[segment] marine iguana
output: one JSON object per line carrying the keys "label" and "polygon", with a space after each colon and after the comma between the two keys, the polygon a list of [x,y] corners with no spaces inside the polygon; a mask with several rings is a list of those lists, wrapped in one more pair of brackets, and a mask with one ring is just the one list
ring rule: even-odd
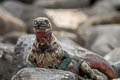
{"label": "marine iguana", "polygon": [[[28,55],[26,59],[27,63],[30,65],[35,67],[46,68],[58,69],[70,71],[79,75],[80,76],[88,75],[87,76],[87,78],[97,80],[102,80],[101,73],[101,72],[105,74],[108,78],[112,79],[113,78],[117,78],[117,74],[116,72],[108,62],[103,59],[99,56],[92,54],[88,54],[83,57],[79,57],[75,56],[76,57],[71,57],[67,52],[63,50],[61,46],[58,42],[56,38],[53,34],[52,31],[52,27],[50,21],[49,22],[48,18],[43,17],[39,17],[35,19],[34,20],[34,27],[33,29],[36,36],[36,38],[35,42],[34,42],[29,54]],[[99,71],[96,71],[97,70]]]}

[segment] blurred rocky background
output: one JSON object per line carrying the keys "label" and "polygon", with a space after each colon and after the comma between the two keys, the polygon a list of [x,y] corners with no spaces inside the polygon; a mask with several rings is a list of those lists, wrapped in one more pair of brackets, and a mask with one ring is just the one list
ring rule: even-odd
{"label": "blurred rocky background", "polygon": [[[32,25],[33,27],[33,19],[39,16],[41,16],[49,18],[52,24],[54,33],[57,37],[58,38],[63,39],[61,40],[60,40],[63,44],[64,47],[67,47],[71,49],[75,48],[77,44],[77,46],[81,46],[99,55],[100,55],[110,63],[117,71],[120,67],[120,0],[0,0],[0,80],[10,80],[13,75],[14,74],[19,70],[24,67],[25,67],[25,63],[24,59],[27,54],[28,49],[31,44],[28,45],[34,36],[28,34],[33,34]],[[68,73],[69,75],[67,75],[69,79],[62,79],[65,80],[78,80],[78,77],[75,77],[73,73]],[[56,70],[56,74],[58,74],[58,77],[49,80],[61,80],[61,76],[65,75],[61,73],[63,72],[57,72]],[[25,69],[25,73],[21,74],[30,73],[28,69]],[[25,76],[31,76],[31,74],[27,75]],[[45,73],[47,75],[50,73]],[[55,71],[51,72],[51,73],[51,74]],[[32,80],[36,80],[38,79],[34,79]],[[73,77],[68,76],[70,75]],[[22,36],[25,35],[27,36]],[[45,79],[40,79],[43,80]],[[68,46],[69,43],[69,47]]]}

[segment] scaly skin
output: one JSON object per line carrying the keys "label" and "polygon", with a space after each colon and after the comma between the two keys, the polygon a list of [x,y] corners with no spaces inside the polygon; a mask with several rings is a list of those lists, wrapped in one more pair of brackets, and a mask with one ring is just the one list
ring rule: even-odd
{"label": "scaly skin", "polygon": [[33,45],[33,46],[27,58],[27,63],[28,63],[32,66],[40,67],[43,68],[43,67],[46,68],[56,68],[60,69],[65,70],[71,61],[71,59],[69,55],[64,51],[62,50],[61,46],[58,46],[60,45],[56,43],[56,39],[53,37],[51,44],[52,46],[51,45],[50,49],[48,49],[44,51],[43,51],[39,48],[39,44],[35,42]]}
{"label": "scaly skin", "polygon": [[[92,69],[96,69],[103,73],[107,75],[110,79],[117,78],[118,76],[117,72],[113,69],[111,65],[101,57],[97,55],[93,54],[85,54],[84,56],[80,57],[75,56],[71,59],[73,60],[77,63],[82,64],[82,61],[88,62],[87,63]],[[72,67],[76,66],[74,65],[76,63],[73,63],[73,65],[69,66],[68,69],[69,70],[71,70],[71,66]],[[80,66],[77,68],[81,69],[81,66],[77,65]],[[78,74],[80,75],[79,71]],[[73,72],[72,70],[71,72]],[[69,69],[69,67],[70,67],[70,68]]]}
{"label": "scaly skin", "polygon": [[[35,23],[34,28],[33,27],[36,37],[36,39],[33,45],[29,54],[28,55],[26,60],[28,64],[32,65],[31,66],[43,68],[51,68],[56,69],[67,70],[77,74],[84,77],[84,75],[88,75],[86,76],[90,79],[99,80],[106,80],[103,78],[104,77],[97,74],[101,72],[105,74],[111,79],[115,78],[117,77],[117,73],[115,71],[107,61],[106,61],[102,58],[96,55],[90,54],[86,54],[85,56],[79,57],[70,57],[67,52],[63,50],[61,46],[57,41],[55,37],[52,33],[52,28],[50,23],[48,19],[43,17],[39,17],[34,20]],[[94,70],[95,69],[97,70]],[[98,70],[100,71],[97,71]]]}
{"label": "scaly skin", "polygon": [[43,67],[46,68],[56,68],[60,69],[65,70],[71,61],[71,59],[69,55],[61,48],[60,44],[58,44],[56,39],[52,33],[52,29],[51,24],[50,24],[48,19],[43,17],[38,18],[40,17],[37,18],[33,21],[35,22],[34,31],[36,35],[36,39],[29,54],[28,55],[27,59],[27,63],[31,64],[30,65],[43,68]]}

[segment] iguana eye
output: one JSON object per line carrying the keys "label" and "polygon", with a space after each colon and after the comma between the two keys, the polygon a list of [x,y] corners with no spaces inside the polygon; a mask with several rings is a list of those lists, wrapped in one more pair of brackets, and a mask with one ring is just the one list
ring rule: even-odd
{"label": "iguana eye", "polygon": [[45,20],[46,24],[49,24],[49,21],[47,20]]}
{"label": "iguana eye", "polygon": [[34,26],[38,26],[38,22],[35,20],[34,22]]}

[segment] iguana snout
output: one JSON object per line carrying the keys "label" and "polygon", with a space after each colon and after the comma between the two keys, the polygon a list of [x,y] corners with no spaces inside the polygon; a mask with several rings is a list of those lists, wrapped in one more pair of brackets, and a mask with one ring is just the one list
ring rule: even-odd
{"label": "iguana snout", "polygon": [[42,30],[51,28],[50,24],[50,20],[49,22],[48,18],[43,17],[39,17],[35,19],[34,20],[34,28],[37,29],[41,29]]}

